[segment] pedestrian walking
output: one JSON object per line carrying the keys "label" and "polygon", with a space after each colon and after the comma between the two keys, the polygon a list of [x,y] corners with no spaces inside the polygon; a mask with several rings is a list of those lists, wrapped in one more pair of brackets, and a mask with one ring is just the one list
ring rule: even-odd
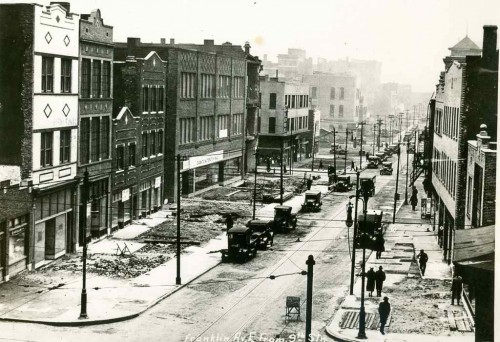
{"label": "pedestrian walking", "polygon": [[417,197],[418,191],[414,185],[412,187],[412,194],[410,198],[410,202],[412,207],[412,210],[415,211],[418,203],[418,195]]}
{"label": "pedestrian walking", "polygon": [[428,260],[428,256],[424,251],[422,248],[420,252],[417,256],[419,261],[420,269],[422,273],[422,277],[423,276],[425,275],[426,265],[426,264]]}
{"label": "pedestrian walking", "polygon": [[373,296],[373,292],[375,288],[375,272],[373,269],[373,267],[370,267],[370,269],[366,274],[367,283],[366,284],[366,290],[369,294],[369,298]]}
{"label": "pedestrian walking", "polygon": [[323,168],[323,164],[321,159],[320,158],[319,165],[319,170],[322,170]]}
{"label": "pedestrian walking", "polygon": [[355,170],[353,169],[355,168],[354,161],[351,161],[351,170]]}
{"label": "pedestrian walking", "polygon": [[370,154],[367,150],[366,155],[366,159],[368,162]]}
{"label": "pedestrian walking", "polygon": [[385,238],[384,240],[381,230],[376,236],[375,241],[376,255],[376,259],[380,259],[381,257],[382,252],[386,251],[385,250]]}
{"label": "pedestrian walking", "polygon": [[310,190],[313,182],[311,178],[307,179],[307,190]]}
{"label": "pedestrian walking", "polygon": [[234,222],[231,214],[227,214],[226,221],[226,226],[228,232],[233,226]]}
{"label": "pedestrian walking", "polygon": [[379,306],[378,310],[380,318],[380,330],[381,334],[385,335],[385,326],[389,317],[391,310],[391,306],[389,302],[389,299],[386,295],[383,299],[383,302],[380,303]]}
{"label": "pedestrian walking", "polygon": [[462,278],[461,276],[455,276],[452,282],[451,290],[452,292],[452,305],[454,305],[454,301],[456,298],[457,302],[457,305],[460,305],[460,300],[463,287],[463,283]]}
{"label": "pedestrian walking", "polygon": [[268,158],[266,162],[266,169],[269,174],[271,170],[271,162],[269,158]]}
{"label": "pedestrian walking", "polygon": [[377,297],[381,297],[382,287],[383,287],[383,283],[386,279],[386,275],[384,271],[382,266],[379,266],[379,270],[375,272],[375,281],[376,285]]}
{"label": "pedestrian walking", "polygon": [[287,169],[285,164],[283,167],[284,167],[284,173],[287,173]]}
{"label": "pedestrian walking", "polygon": [[442,247],[443,235],[444,231],[444,227],[441,225],[440,227],[439,225],[438,234],[438,243],[441,249]]}

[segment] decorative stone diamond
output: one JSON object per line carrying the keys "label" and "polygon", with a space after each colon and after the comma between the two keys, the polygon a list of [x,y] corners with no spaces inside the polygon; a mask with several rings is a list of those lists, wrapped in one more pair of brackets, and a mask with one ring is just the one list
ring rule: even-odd
{"label": "decorative stone diamond", "polygon": [[51,36],[50,32],[47,32],[45,36],[45,39],[48,44],[50,44],[51,40],[52,40],[52,36]]}
{"label": "decorative stone diamond", "polygon": [[67,47],[70,43],[70,39],[67,34],[64,39],[64,42]]}
{"label": "decorative stone diamond", "polygon": [[59,16],[56,16],[56,20],[59,24],[60,18]]}
{"label": "decorative stone diamond", "polygon": [[70,109],[68,105],[66,103],[62,110],[64,115],[67,117],[70,112]]}
{"label": "decorative stone diamond", "polygon": [[49,104],[47,104],[43,111],[45,115],[47,118],[51,115],[52,111],[52,110]]}

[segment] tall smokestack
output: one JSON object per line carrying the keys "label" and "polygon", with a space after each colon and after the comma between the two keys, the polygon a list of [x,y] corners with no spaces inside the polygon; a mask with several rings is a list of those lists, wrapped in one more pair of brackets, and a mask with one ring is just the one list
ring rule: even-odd
{"label": "tall smokestack", "polygon": [[483,28],[483,40],[482,55],[485,67],[489,69],[494,68],[494,64],[497,58],[497,25],[484,25]]}

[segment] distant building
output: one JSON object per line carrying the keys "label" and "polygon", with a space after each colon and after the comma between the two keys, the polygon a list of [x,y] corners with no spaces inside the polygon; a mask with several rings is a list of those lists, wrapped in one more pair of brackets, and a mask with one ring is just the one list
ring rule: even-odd
{"label": "distant building", "polygon": [[312,58],[306,56],[306,51],[302,49],[289,48],[287,54],[278,54],[277,59],[277,63],[274,63],[267,60],[267,55],[264,56],[263,65],[263,75],[267,75],[271,77],[278,77],[279,79],[291,81],[301,77],[303,75],[311,75],[313,72],[313,63]]}
{"label": "distant building", "polygon": [[260,81],[261,97],[261,108],[259,120],[259,139],[258,152],[261,163],[268,159],[272,160],[275,164],[279,165],[281,154],[283,148],[283,164],[290,166],[292,162],[300,160],[306,156],[306,153],[310,147],[306,146],[311,143],[311,131],[313,127],[309,127],[310,118],[309,111],[309,85],[300,83],[290,83],[266,76],[262,76]]}
{"label": "distant building", "polygon": [[[143,58],[128,56],[124,61],[116,57],[114,63],[114,101],[113,112],[115,116],[114,121],[112,183],[112,228],[120,227],[130,219],[129,212],[132,218],[145,217],[160,208],[163,203],[165,175],[164,168],[166,117],[166,96],[165,88],[167,73],[166,64],[155,51],[151,51]],[[134,138],[133,133],[137,134]]]}
{"label": "distant building", "polygon": [[496,46],[497,36],[497,26],[484,26],[482,57],[477,55],[477,48],[467,43],[471,55],[464,49],[459,49],[460,53],[456,52],[456,48],[451,48],[452,56],[444,59],[446,70],[441,74],[439,83],[436,88],[432,161],[432,186],[434,190],[434,201],[438,208],[438,225],[444,227],[444,256],[450,263],[452,258],[453,238],[453,230],[468,228],[465,223],[466,217],[466,206],[467,166],[469,145],[468,141],[476,138],[474,133],[480,130],[480,124],[485,123],[491,133],[492,139],[496,139],[498,93],[498,51]]}
{"label": "distant building", "polygon": [[363,100],[359,86],[359,82],[356,76],[348,74],[332,74],[316,72],[312,75],[303,75],[302,82],[309,84],[311,105],[313,109],[317,109],[322,113],[321,120],[321,128],[330,131],[334,128],[338,130],[342,130],[355,127],[356,123],[363,121],[366,112],[363,104]]}
{"label": "distant building", "polygon": [[24,226],[25,248],[20,253],[27,257],[21,262],[34,268],[45,264],[50,260],[57,258],[74,249],[77,242],[75,203],[77,184],[75,177],[77,173],[78,104],[79,38],[79,16],[70,12],[69,3],[52,3],[48,6],[32,4],[0,4],[0,101],[2,114],[0,118],[0,135],[5,140],[0,146],[0,164],[16,166],[20,168],[21,183],[31,185],[31,194],[34,207],[32,211],[34,226],[29,230]]}

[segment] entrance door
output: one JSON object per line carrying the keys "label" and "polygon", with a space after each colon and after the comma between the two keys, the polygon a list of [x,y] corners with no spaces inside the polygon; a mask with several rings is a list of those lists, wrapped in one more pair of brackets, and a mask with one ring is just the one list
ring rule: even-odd
{"label": "entrance door", "polygon": [[48,259],[52,259],[54,258],[56,253],[55,249],[56,231],[56,221],[54,217],[53,219],[47,220],[45,223],[45,258]]}
{"label": "entrance door", "polygon": [[124,224],[124,203],[121,201],[119,201],[118,204],[118,226],[119,228],[123,228]]}

